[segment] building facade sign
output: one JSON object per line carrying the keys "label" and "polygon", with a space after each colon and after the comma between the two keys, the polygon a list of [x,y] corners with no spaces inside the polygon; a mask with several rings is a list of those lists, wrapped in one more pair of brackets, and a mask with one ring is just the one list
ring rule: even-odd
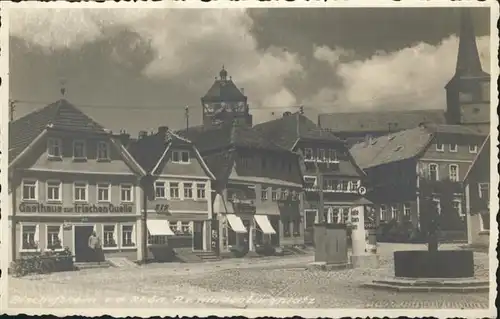
{"label": "building facade sign", "polygon": [[38,203],[21,203],[18,208],[19,212],[24,213],[133,213],[133,205],[129,204],[123,205],[118,205],[108,204],[104,205],[86,204],[75,204],[72,206],[67,206],[50,204]]}

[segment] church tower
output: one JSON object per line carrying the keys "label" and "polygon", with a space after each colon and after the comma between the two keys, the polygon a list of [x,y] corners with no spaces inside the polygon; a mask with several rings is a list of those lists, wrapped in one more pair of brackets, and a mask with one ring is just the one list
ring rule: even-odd
{"label": "church tower", "polygon": [[453,77],[446,86],[447,104],[447,110],[446,112],[448,124],[466,125],[485,133],[489,132],[490,118],[490,75],[482,70],[470,9],[464,7],[461,11],[459,42],[458,54],[455,73]]}
{"label": "church tower", "polygon": [[203,114],[203,125],[208,126],[237,122],[241,125],[252,126],[252,117],[249,113],[249,109],[247,101],[247,97],[243,94],[243,89],[238,89],[230,76],[228,79],[228,73],[223,66],[219,74],[219,78],[216,77],[214,83],[205,95],[201,99]]}

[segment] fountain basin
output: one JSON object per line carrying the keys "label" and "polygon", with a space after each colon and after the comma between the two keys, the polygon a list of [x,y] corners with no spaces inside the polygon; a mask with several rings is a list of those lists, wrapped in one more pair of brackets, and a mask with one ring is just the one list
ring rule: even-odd
{"label": "fountain basin", "polygon": [[394,252],[394,259],[395,277],[410,278],[470,278],[474,277],[474,266],[473,251],[465,250],[446,250],[434,252],[419,250],[411,251],[398,251]]}

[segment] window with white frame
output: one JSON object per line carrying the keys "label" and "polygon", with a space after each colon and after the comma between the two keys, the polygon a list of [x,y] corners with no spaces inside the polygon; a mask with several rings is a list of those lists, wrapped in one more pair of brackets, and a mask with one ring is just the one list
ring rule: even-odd
{"label": "window with white frame", "polygon": [[479,192],[479,197],[482,199],[490,201],[489,200],[489,183],[480,183],[478,184]]}
{"label": "window with white frame", "polygon": [[459,216],[464,216],[465,214],[463,213],[462,206],[462,201],[459,199],[454,199],[452,202],[452,206],[455,211],[456,211]]}
{"label": "window with white frame", "polygon": [[173,199],[180,199],[179,184],[178,182],[170,182],[169,184],[170,194],[170,198]]}
{"label": "window with white frame", "polygon": [[184,199],[192,199],[193,197],[193,192],[192,183],[188,183],[184,182],[183,185],[183,193]]}
{"label": "window with white frame", "polygon": [[405,216],[411,216],[411,204],[409,203],[404,203],[403,206],[403,211]]}
{"label": "window with white frame", "polygon": [[272,192],[272,197],[271,195],[272,201],[277,201],[278,199],[278,193],[276,189],[272,189],[271,194]]}
{"label": "window with white frame", "polygon": [[132,196],[133,192],[132,190],[133,188],[131,184],[121,184],[120,187],[120,198],[121,202],[132,202],[133,197]]}
{"label": "window with white frame", "polygon": [[47,238],[46,236],[47,244],[47,249],[54,250],[58,249],[62,249],[62,225],[47,225]]}
{"label": "window with white frame", "polygon": [[261,189],[261,200],[264,201],[268,200],[268,195],[269,189],[265,187]]}
{"label": "window with white frame", "polygon": [[99,202],[109,202],[110,200],[110,191],[111,185],[107,183],[98,183],[97,186],[97,198]]}
{"label": "window with white frame", "polygon": [[206,184],[204,183],[197,183],[196,185],[197,199],[206,199]]}
{"label": "window with white frame", "polygon": [[109,143],[105,141],[99,141],[97,145],[97,159],[100,160],[109,160],[110,158],[110,156]]}
{"label": "window with white frame", "polygon": [[183,151],[172,151],[172,162],[175,163],[189,163],[190,161],[190,152],[186,150],[181,150]]}
{"label": "window with white frame", "polygon": [[103,225],[103,248],[115,248],[118,246],[117,241],[117,229],[116,225]]}
{"label": "window with white frame", "polygon": [[134,226],[132,225],[122,225],[122,236],[121,246],[124,247],[134,247],[135,245]]}
{"label": "window with white frame", "polygon": [[450,153],[451,152],[457,152],[458,150],[458,145],[455,143],[451,143],[449,146]]}
{"label": "window with white frame", "polygon": [[436,141],[436,151],[443,152],[444,152],[444,144],[439,141]]}
{"label": "window with white frame", "polygon": [[333,162],[337,162],[338,160],[337,154],[336,150],[332,149],[330,149],[329,152],[329,161]]}
{"label": "window with white frame", "polygon": [[38,226],[36,225],[21,225],[22,240],[21,247],[22,250],[34,250],[38,248]]}
{"label": "window with white frame", "polygon": [[386,221],[390,219],[390,217],[388,215],[388,211],[387,206],[382,204],[381,206],[380,204],[380,220],[382,221]]}
{"label": "window with white frame", "polygon": [[84,140],[77,140],[73,141],[73,158],[78,159],[85,159],[86,157],[86,144]]}
{"label": "window with white frame", "polygon": [[47,201],[54,202],[59,202],[62,200],[61,193],[62,185],[61,181],[47,181],[46,186],[47,190],[46,192],[47,197]]}
{"label": "window with white frame", "polygon": [[398,217],[398,209],[397,205],[391,205],[391,218],[393,219],[397,219]]}
{"label": "window with white frame", "polygon": [[429,167],[429,176],[430,180],[435,181],[439,180],[439,178],[438,165],[434,163],[430,163],[428,167]]}
{"label": "window with white frame", "polygon": [[59,138],[48,138],[47,143],[47,148],[48,156],[51,157],[55,157],[59,158],[62,157],[62,140]]}
{"label": "window with white frame", "polygon": [[319,160],[322,161],[326,161],[326,154],[325,149],[319,149]]}
{"label": "window with white frame", "polygon": [[38,182],[35,180],[23,180],[22,183],[22,199],[25,200],[37,200],[38,194]]}
{"label": "window with white frame", "polygon": [[313,153],[313,149],[309,148],[305,148],[304,151],[304,159],[307,160],[312,160],[314,156]]}
{"label": "window with white frame", "polygon": [[469,147],[469,153],[477,153],[478,149],[478,146],[475,144],[470,144]]}
{"label": "window with white frame", "polygon": [[317,185],[317,178],[313,176],[304,176],[304,180],[305,188],[308,189],[314,189]]}
{"label": "window with white frame", "polygon": [[154,185],[155,191],[155,198],[159,199],[163,199],[166,198],[166,183],[162,181],[156,181]]}
{"label": "window with white frame", "polygon": [[459,180],[459,169],[458,165],[454,164],[450,164],[449,167],[449,179],[454,182],[458,182]]}
{"label": "window with white frame", "polygon": [[83,182],[75,182],[74,185],[74,201],[77,202],[85,202],[88,200],[87,193],[87,183]]}

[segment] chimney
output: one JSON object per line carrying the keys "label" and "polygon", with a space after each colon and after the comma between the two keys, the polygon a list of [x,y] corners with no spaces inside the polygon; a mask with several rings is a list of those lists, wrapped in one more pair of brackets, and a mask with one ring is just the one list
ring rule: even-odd
{"label": "chimney", "polygon": [[160,126],[159,128],[158,126],[158,131],[157,135],[158,135],[163,139],[165,139],[166,135],[168,131],[168,127],[166,126]]}
{"label": "chimney", "polygon": [[141,139],[147,137],[148,134],[147,131],[140,131],[139,134],[139,139]]}
{"label": "chimney", "polygon": [[119,139],[121,143],[124,147],[127,147],[129,143],[130,139],[130,134],[126,133],[126,131],[124,130],[120,130]]}

